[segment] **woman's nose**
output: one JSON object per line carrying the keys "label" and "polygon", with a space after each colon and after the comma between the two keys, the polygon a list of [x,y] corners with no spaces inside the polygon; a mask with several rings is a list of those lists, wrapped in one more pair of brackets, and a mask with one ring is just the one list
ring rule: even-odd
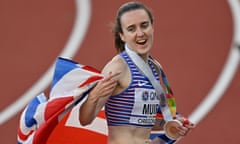
{"label": "woman's nose", "polygon": [[141,29],[137,29],[136,34],[139,38],[140,37],[144,35],[144,33]]}

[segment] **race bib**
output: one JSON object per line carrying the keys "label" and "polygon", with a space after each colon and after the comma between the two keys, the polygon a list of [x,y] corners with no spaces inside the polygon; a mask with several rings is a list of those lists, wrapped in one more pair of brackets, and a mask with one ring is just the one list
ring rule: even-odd
{"label": "race bib", "polygon": [[136,88],[135,91],[135,99],[133,109],[131,114],[130,123],[133,123],[139,125],[154,125],[155,121],[155,117],[157,112],[159,108],[160,97],[158,96],[157,95],[155,90],[153,89],[140,88]]}

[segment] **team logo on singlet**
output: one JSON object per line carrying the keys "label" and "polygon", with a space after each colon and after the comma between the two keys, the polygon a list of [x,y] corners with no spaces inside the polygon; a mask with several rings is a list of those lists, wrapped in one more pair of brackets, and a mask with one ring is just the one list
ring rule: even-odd
{"label": "team logo on singlet", "polygon": [[160,100],[160,99],[159,95],[158,97],[155,91],[143,90],[142,95],[142,100],[145,101],[149,101]]}

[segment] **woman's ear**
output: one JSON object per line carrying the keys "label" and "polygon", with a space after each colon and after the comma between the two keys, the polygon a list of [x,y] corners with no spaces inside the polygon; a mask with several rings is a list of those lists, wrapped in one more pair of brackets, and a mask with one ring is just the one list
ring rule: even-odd
{"label": "woman's ear", "polygon": [[123,34],[120,32],[119,31],[119,35],[122,41],[125,42],[125,38]]}

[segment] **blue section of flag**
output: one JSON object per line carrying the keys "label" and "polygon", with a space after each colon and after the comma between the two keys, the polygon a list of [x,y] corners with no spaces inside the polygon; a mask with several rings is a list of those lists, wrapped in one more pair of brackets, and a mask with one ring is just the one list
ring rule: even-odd
{"label": "blue section of flag", "polygon": [[51,88],[53,88],[56,83],[67,73],[72,70],[79,67],[76,62],[72,61],[71,60],[59,57],[56,62],[55,70],[52,82]]}
{"label": "blue section of flag", "polygon": [[150,137],[150,139],[154,139],[154,138],[158,137],[163,140],[168,144],[173,144],[177,141],[169,139],[165,134],[151,134]]}
{"label": "blue section of flag", "polygon": [[28,127],[32,127],[32,126],[37,124],[37,123],[34,117],[36,111],[39,104],[43,102],[44,102],[44,100],[46,101],[45,95],[41,93],[41,94],[34,98],[29,104],[27,110],[26,108],[25,121],[25,125]]}

